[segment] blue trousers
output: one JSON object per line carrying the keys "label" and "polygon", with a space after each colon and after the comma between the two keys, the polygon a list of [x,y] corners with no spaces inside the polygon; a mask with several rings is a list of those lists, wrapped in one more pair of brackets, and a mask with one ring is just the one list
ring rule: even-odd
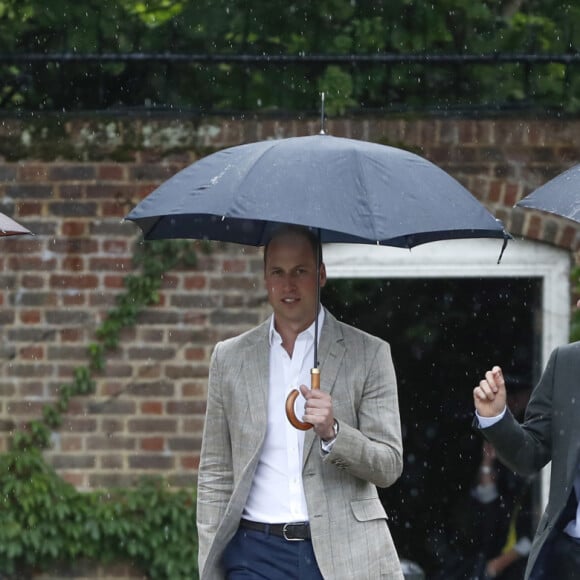
{"label": "blue trousers", "polygon": [[551,555],[555,572],[554,580],[580,580],[580,541],[571,538],[561,531],[554,540],[554,544]]}
{"label": "blue trousers", "polygon": [[236,533],[226,548],[222,557],[226,580],[323,580],[316,561],[311,540],[289,541],[268,533],[240,528]]}

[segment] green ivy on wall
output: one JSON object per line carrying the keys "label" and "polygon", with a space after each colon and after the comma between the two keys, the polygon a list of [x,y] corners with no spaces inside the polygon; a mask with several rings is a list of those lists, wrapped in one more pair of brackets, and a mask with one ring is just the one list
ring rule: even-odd
{"label": "green ivy on wall", "polygon": [[[117,303],[97,330],[95,342],[88,346],[88,363],[75,369],[72,382],[60,386],[57,401],[44,407],[42,417],[14,432],[9,451],[0,458],[0,577],[23,579],[62,565],[85,560],[101,563],[125,562],[133,565],[152,579],[197,578],[197,539],[195,511],[195,494],[193,490],[171,491],[162,479],[145,479],[134,488],[79,493],[73,486],[62,480],[43,458],[42,451],[49,447],[51,433],[59,428],[72,397],[92,394],[95,389],[94,375],[105,368],[105,354],[117,347],[121,331],[135,324],[138,315],[145,308],[157,303],[164,273],[180,264],[195,266],[197,255],[192,242],[181,240],[163,240],[137,243],[134,259],[137,273],[126,277],[125,290],[117,299]],[[200,245],[202,250],[207,251],[208,245]]]}

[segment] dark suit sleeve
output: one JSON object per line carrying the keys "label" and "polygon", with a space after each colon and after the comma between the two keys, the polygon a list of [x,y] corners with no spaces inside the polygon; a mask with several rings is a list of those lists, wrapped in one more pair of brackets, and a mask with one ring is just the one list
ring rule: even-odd
{"label": "dark suit sleeve", "polygon": [[483,436],[491,442],[495,448],[501,461],[511,469],[522,475],[531,475],[537,472],[551,460],[552,438],[552,424],[554,385],[559,349],[552,352],[547,365],[538,384],[533,391],[525,413],[524,422],[520,425],[508,409],[503,419],[493,426],[480,430]]}

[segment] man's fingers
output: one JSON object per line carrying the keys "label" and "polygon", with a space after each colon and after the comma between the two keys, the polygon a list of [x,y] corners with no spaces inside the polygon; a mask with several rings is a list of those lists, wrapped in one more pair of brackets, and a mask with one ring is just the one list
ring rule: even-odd
{"label": "man's fingers", "polygon": [[502,370],[499,366],[494,366],[491,372],[493,376],[495,385],[497,386],[498,390],[505,390],[505,382]]}
{"label": "man's fingers", "polygon": [[489,387],[493,393],[497,392],[498,388],[496,384],[496,379],[492,370],[490,370],[485,373],[485,379],[481,381],[480,382],[480,386],[485,382]]}
{"label": "man's fingers", "polygon": [[491,401],[494,400],[497,389],[490,384],[488,380],[481,380],[478,387],[474,388],[474,395],[478,398],[483,401],[487,400]]}

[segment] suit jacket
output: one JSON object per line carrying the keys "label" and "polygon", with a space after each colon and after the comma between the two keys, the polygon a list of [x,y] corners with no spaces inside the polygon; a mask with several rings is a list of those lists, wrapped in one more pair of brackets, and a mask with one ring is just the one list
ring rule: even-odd
{"label": "suit jacket", "polygon": [[[322,454],[319,440],[311,429],[305,433],[302,476],[309,516],[313,546],[322,576],[331,579],[403,579],[400,563],[387,524],[387,516],[378,496],[376,486],[390,486],[402,473],[402,446],[395,374],[388,343],[340,322],[326,311],[319,344],[321,389],[332,393],[334,414],[340,424],[338,436],[330,453]],[[247,499],[265,438],[269,372],[269,320],[239,336],[217,344],[212,355],[208,393],[208,400],[198,480],[197,526],[199,541],[199,569],[202,580],[223,578],[220,563],[222,552],[236,531]]]}
{"label": "suit jacket", "polygon": [[508,410],[503,418],[496,424],[480,431],[494,446],[499,457],[508,467],[523,475],[535,474],[551,460],[549,499],[538,526],[528,561],[525,578],[529,578],[534,571],[534,576],[543,565],[542,561],[546,557],[551,533],[562,524],[561,517],[571,495],[580,457],[580,341],[554,349],[539,382],[532,393],[526,412],[523,424],[519,424]]}

